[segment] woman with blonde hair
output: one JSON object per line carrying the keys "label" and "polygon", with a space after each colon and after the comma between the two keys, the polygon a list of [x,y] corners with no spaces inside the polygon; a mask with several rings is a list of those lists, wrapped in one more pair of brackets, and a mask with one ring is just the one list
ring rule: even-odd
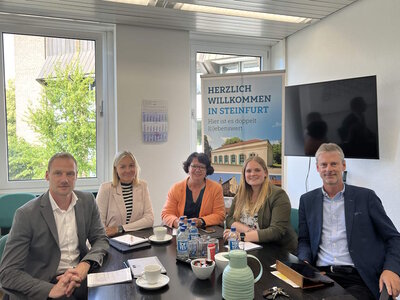
{"label": "woman with blonde hair", "polygon": [[123,151],[118,153],[115,157],[113,165],[113,181],[102,184],[97,195],[96,199],[99,209],[101,220],[106,229],[106,233],[109,237],[129,231],[137,230],[153,226],[154,219],[154,215],[147,185],[145,181],[139,179],[139,174],[140,168],[134,155],[128,151]]}
{"label": "woman with blonde hair", "polygon": [[[297,247],[297,237],[290,223],[291,204],[285,191],[269,182],[268,175],[268,170],[265,162],[260,156],[255,156],[247,159],[244,163],[238,192],[234,198],[228,215],[226,221],[228,228],[235,226],[240,235],[242,241],[259,242],[274,242],[284,247],[293,252]],[[224,239],[228,238],[229,230],[225,230]]]}

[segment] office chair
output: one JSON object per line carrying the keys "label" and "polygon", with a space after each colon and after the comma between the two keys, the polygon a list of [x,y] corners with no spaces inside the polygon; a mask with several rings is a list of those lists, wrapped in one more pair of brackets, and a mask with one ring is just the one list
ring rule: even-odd
{"label": "office chair", "polygon": [[36,197],[36,195],[29,193],[14,193],[12,194],[8,194],[0,195],[0,227],[2,236],[8,232],[10,228],[11,228],[15,212],[18,208]]}
{"label": "office chair", "polygon": [[291,210],[290,221],[293,228],[296,233],[297,235],[298,233],[298,224],[299,222],[298,209],[294,208],[291,208]]}

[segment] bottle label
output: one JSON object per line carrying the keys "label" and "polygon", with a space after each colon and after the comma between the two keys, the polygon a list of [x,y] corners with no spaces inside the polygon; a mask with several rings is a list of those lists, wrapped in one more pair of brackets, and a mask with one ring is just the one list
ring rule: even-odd
{"label": "bottle label", "polygon": [[186,240],[180,240],[179,242],[178,240],[178,245],[177,247],[178,253],[182,254],[186,254],[188,251],[188,241]]}
{"label": "bottle label", "polygon": [[234,250],[239,249],[239,241],[236,240],[236,239],[233,239],[229,240],[229,250]]}

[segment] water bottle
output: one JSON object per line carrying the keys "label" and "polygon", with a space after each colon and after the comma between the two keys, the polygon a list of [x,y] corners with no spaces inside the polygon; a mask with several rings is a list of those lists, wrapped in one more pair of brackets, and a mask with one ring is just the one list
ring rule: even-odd
{"label": "water bottle", "polygon": [[189,258],[188,247],[188,234],[186,230],[186,226],[184,225],[185,226],[181,226],[179,232],[177,236],[177,258],[181,260],[186,260]]}
{"label": "water bottle", "polygon": [[196,226],[196,222],[194,221],[192,221],[189,228],[189,240],[194,239],[192,238],[197,239],[199,235],[199,234],[198,230]]}
{"label": "water bottle", "polygon": [[230,252],[232,250],[240,249],[239,248],[239,240],[240,238],[237,232],[236,233],[236,228],[233,226],[232,225],[229,236],[228,237],[228,243]]}
{"label": "water bottle", "polygon": [[179,221],[184,222],[186,225],[187,223],[187,216],[184,215],[179,217]]}
{"label": "water bottle", "polygon": [[189,246],[189,257],[190,259],[194,259],[198,257],[199,245],[199,236],[195,221],[193,221],[192,220],[191,225],[189,228],[189,239],[188,244],[189,242],[188,248]]}

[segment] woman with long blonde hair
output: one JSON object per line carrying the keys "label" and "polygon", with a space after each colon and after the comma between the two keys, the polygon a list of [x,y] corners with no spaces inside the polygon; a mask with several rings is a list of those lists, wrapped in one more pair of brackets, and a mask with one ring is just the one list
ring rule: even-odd
{"label": "woman with long blonde hair", "polygon": [[[290,218],[291,206],[289,198],[284,190],[272,184],[269,180],[268,175],[268,170],[265,162],[260,156],[254,156],[247,159],[244,163],[242,170],[242,174],[238,192],[234,198],[228,215],[226,219],[227,227],[235,226],[240,235],[242,241],[259,242],[274,242],[285,247],[290,251],[294,251],[297,247],[297,236],[290,224]],[[230,230],[226,230],[223,238],[227,238]]]}
{"label": "woman with long blonde hair", "polygon": [[96,198],[100,214],[101,220],[106,230],[107,236],[111,237],[129,231],[134,231],[153,226],[154,216],[147,183],[139,178],[140,167],[134,155],[128,151],[121,151],[115,155],[113,166],[113,178],[112,182],[106,182],[101,185]]}

